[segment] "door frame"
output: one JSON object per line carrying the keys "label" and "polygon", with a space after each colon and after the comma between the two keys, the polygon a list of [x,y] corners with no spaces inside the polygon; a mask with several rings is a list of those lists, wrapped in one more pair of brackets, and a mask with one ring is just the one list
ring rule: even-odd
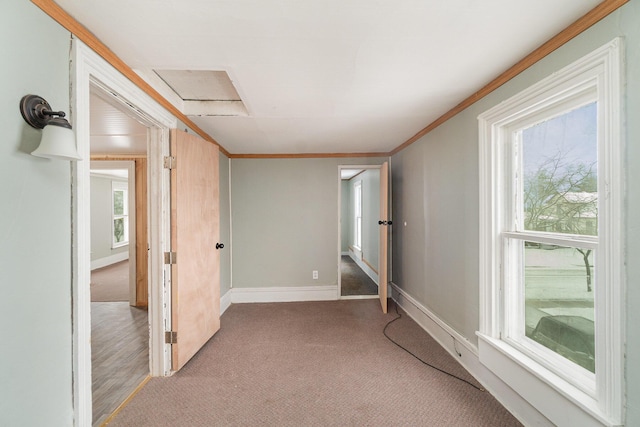
{"label": "door frame", "polygon": [[[367,295],[345,296],[341,296],[341,266],[342,246],[341,242],[342,234],[342,186],[341,171],[344,169],[360,169],[364,170],[371,169],[381,170],[382,165],[338,165],[338,274],[337,299],[375,299],[379,298],[379,292],[375,295]],[[382,262],[379,258],[378,263]],[[378,269],[379,271],[379,264]]]}
{"label": "door frame", "polygon": [[93,88],[120,104],[123,110],[135,117],[149,128],[148,136],[149,252],[149,276],[150,373],[154,376],[170,375],[170,345],[164,344],[164,332],[171,303],[170,294],[163,285],[166,272],[162,253],[170,249],[169,196],[169,171],[163,167],[163,158],[169,154],[169,129],[177,127],[177,119],[90,48],[74,36],[72,40],[71,63],[71,111],[78,152],[83,161],[71,162],[72,188],[72,314],[73,336],[72,349],[74,418],[76,425],[92,425],[91,352],[90,273],[90,93]]}

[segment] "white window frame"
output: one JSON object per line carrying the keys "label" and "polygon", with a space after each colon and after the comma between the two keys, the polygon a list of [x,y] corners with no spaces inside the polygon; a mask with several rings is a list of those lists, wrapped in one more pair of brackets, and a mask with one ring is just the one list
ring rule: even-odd
{"label": "white window frame", "polygon": [[[116,181],[112,181],[111,198],[111,226],[112,248],[117,248],[129,245],[129,190],[127,182]],[[124,196],[123,200],[124,206],[124,213],[121,215],[116,215],[114,211],[114,193],[117,191],[124,191]],[[125,233],[124,240],[120,242],[115,242],[115,225],[114,227],[115,219],[124,218],[125,226]]]}
{"label": "white window frame", "polygon": [[[622,40],[618,38],[479,116],[480,202],[480,305],[479,358],[482,363],[557,425],[584,425],[619,424],[623,418],[624,372],[624,311],[623,236],[621,228],[623,220],[622,101]],[[509,240],[524,238],[536,232],[514,233],[511,225],[514,187],[510,143],[513,132],[530,123],[589,100],[598,100],[598,190],[599,234],[597,238],[590,236],[569,236],[561,241],[542,236],[548,243],[566,245],[570,240],[575,246],[597,248],[595,272],[597,285],[594,290],[595,313],[596,375],[587,372],[560,357],[544,357],[545,350],[525,348],[509,339],[509,318],[522,319],[525,314],[517,312],[525,305],[513,308],[514,287],[509,280],[517,269],[507,265]]]}
{"label": "white window frame", "polygon": [[354,192],[354,247],[359,250],[361,250],[362,244],[362,207],[363,203],[362,196],[362,180],[358,180],[353,184]]}

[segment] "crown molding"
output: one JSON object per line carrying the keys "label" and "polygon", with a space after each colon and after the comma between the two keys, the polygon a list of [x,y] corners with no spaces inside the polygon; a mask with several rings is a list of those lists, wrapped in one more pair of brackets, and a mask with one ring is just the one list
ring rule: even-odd
{"label": "crown molding", "polygon": [[473,104],[486,96],[510,80],[583,32],[625,4],[630,0],[605,0],[566,28],[530,53],[522,59],[479,90],[445,113],[402,144],[391,151],[389,155],[394,155],[415,142],[433,130]]}

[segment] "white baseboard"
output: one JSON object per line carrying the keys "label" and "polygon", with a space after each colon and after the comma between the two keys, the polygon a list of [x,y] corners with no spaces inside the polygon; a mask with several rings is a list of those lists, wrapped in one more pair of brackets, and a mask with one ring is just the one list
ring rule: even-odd
{"label": "white baseboard", "polygon": [[91,261],[91,270],[95,270],[95,269],[104,267],[129,259],[129,251],[125,251],[123,252],[114,254],[107,257],[102,258]]}
{"label": "white baseboard", "polygon": [[527,426],[550,427],[554,425],[529,403],[484,366],[479,360],[477,347],[463,336],[448,325],[432,312],[401,289],[396,284],[391,283],[393,298],[403,310],[461,364],[492,395],[523,424]]}
{"label": "white baseboard", "polygon": [[337,285],[327,285],[325,286],[278,287],[258,288],[234,288],[230,290],[231,296],[231,303],[279,302],[308,301],[314,301],[337,300]]}
{"label": "white baseboard", "polygon": [[220,315],[222,315],[230,306],[232,302],[232,289],[229,289],[220,299]]}
{"label": "white baseboard", "polygon": [[391,281],[392,294],[393,298],[407,313],[417,323],[431,335],[453,356],[459,358],[458,354],[462,346],[478,359],[478,351],[476,346],[440,319],[435,314],[404,291]]}

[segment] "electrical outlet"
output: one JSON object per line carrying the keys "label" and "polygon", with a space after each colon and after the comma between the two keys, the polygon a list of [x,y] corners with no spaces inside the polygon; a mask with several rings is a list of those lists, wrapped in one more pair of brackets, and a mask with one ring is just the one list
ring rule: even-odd
{"label": "electrical outlet", "polygon": [[319,271],[316,270],[312,271],[312,276],[314,280],[317,280],[318,278],[318,272]]}

